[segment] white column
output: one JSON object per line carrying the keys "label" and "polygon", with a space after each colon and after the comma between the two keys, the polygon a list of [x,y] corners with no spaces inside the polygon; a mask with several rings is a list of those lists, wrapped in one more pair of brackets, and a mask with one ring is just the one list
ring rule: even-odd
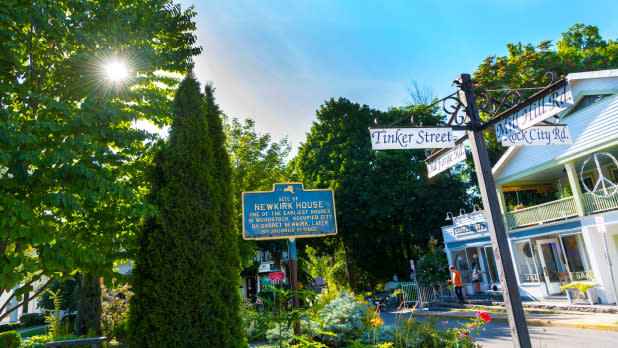
{"label": "white column", "polygon": [[573,161],[568,161],[570,162],[565,163],[565,166],[571,189],[573,193],[576,208],[578,216],[584,216],[585,212],[583,203],[583,199],[576,170]]}

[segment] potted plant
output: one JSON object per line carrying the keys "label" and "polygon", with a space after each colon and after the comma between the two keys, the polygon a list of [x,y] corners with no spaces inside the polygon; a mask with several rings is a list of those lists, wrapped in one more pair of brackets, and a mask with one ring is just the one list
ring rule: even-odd
{"label": "potted plant", "polygon": [[572,304],[574,300],[579,299],[585,299],[591,305],[598,303],[598,298],[596,292],[594,288],[595,284],[591,283],[579,282],[574,282],[560,287],[562,291],[566,292],[568,300]]}

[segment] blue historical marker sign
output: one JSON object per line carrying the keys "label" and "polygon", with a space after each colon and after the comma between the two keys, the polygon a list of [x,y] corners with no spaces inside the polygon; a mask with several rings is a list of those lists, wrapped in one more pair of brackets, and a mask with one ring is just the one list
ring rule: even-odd
{"label": "blue historical marker sign", "polygon": [[316,237],[337,234],[333,190],[304,190],[302,183],[278,183],[273,185],[273,192],[242,192],[243,220],[243,238],[255,240],[270,239],[290,239],[304,237]]}

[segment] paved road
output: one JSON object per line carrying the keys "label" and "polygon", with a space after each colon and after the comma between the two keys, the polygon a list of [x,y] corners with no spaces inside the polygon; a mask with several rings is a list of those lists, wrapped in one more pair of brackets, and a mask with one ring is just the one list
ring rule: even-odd
{"label": "paved road", "polygon": [[[564,327],[542,326],[529,326],[529,331],[533,348],[575,348],[579,347],[594,348],[614,348],[618,347],[618,332],[614,331]],[[507,322],[493,321],[485,325],[485,330],[480,331],[480,337],[475,337],[478,343],[487,348],[512,348],[513,346],[509,327]],[[438,318],[439,321],[448,321],[447,328],[462,327],[457,322],[467,322],[464,320],[460,320],[449,318]],[[395,314],[383,313],[382,316],[386,324],[392,324],[395,319]],[[425,320],[427,317],[416,317],[420,320]]]}

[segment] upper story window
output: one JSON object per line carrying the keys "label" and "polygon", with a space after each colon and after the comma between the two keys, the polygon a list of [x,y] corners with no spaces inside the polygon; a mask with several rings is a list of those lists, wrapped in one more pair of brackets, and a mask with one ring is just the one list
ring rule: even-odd
{"label": "upper story window", "polygon": [[596,94],[594,95],[587,95],[581,98],[579,102],[574,106],[568,114],[572,114],[581,110],[606,98],[612,95],[613,94]]}

